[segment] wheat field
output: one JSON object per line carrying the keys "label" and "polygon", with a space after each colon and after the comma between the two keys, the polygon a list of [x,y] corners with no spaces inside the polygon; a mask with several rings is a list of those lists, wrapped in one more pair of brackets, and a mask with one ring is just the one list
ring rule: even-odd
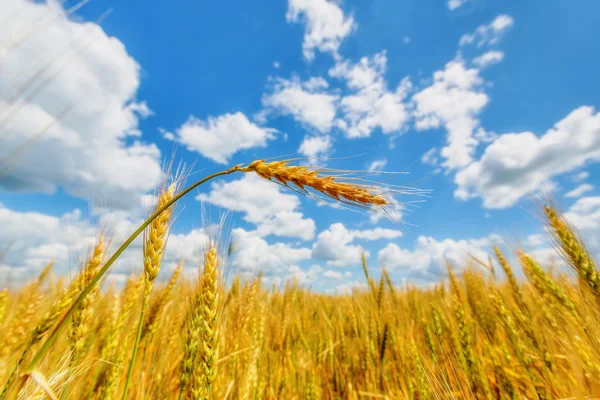
{"label": "wheat field", "polygon": [[[562,261],[548,266],[516,246],[510,252],[497,247],[489,248],[489,259],[469,258],[459,265],[446,261],[446,279],[426,287],[394,282],[385,266],[372,266],[362,256],[363,286],[348,293],[319,293],[293,279],[280,286],[266,284],[261,273],[251,276],[230,272],[228,259],[235,250],[224,230],[215,232],[208,243],[197,243],[201,258],[192,277],[185,275],[183,260],[169,277],[162,265],[178,200],[209,180],[231,174],[254,174],[318,201],[389,217],[397,195],[420,194],[420,190],[361,179],[350,172],[294,164],[296,160],[272,161],[258,160],[210,175],[183,189],[184,176],[171,177],[169,169],[147,220],[113,253],[111,232],[102,232],[69,277],[57,273],[52,262],[40,267],[38,275],[18,286],[0,287],[0,400],[27,399],[75,400],[130,399],[356,400],[360,399],[419,400],[460,399],[600,399],[600,271],[584,240],[550,201],[541,210],[546,231]],[[14,99],[33,98],[60,74],[51,69],[63,56],[78,58],[89,49],[84,46],[74,54],[51,54],[14,94]],[[143,253],[124,285],[109,284],[110,269],[136,237],[143,240]],[[0,160],[0,175],[53,126],[53,122]],[[52,21],[41,19],[43,24],[22,30],[0,53],[5,56]],[[88,2],[84,0],[64,11],[59,0],[65,18]],[[394,94],[386,89],[380,99],[399,97],[404,79]],[[475,103],[488,103],[485,92],[474,91]],[[15,101],[15,108],[0,124],[12,119],[22,105]],[[70,106],[54,119],[60,120],[74,107]],[[386,59],[384,49],[374,60]],[[341,13],[342,25],[351,27]],[[451,64],[462,58],[460,50]]]}
{"label": "wheat field", "polygon": [[[600,279],[598,271],[581,238],[551,205],[544,208],[546,227],[569,270],[542,265],[518,248],[506,255],[496,246],[489,261],[475,260],[465,265],[447,265],[449,279],[429,288],[396,285],[385,270],[370,268],[363,257],[365,290],[354,289],[352,293],[333,295],[313,292],[291,280],[282,287],[265,287],[260,275],[245,281],[239,275],[226,280],[227,254],[217,240],[207,244],[195,278],[183,279],[180,266],[164,285],[157,281],[168,238],[174,204],[185,192],[176,181],[162,187],[154,213],[134,235],[144,231],[143,273],[131,276],[124,288],[101,285],[118,252],[108,259],[106,237],[101,236],[73,279],[52,277],[52,263],[21,288],[0,291],[0,373],[3,398],[36,399],[370,399],[532,399],[593,398],[600,395]],[[379,210],[387,204],[389,191],[284,162],[267,163],[259,160],[245,167],[237,166],[222,173],[258,173],[261,177],[303,190],[307,188],[338,202]]]}

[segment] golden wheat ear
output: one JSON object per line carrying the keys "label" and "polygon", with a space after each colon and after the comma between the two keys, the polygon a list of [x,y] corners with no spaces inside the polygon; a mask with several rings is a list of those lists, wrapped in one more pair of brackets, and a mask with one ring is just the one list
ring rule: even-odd
{"label": "golden wheat ear", "polygon": [[[414,188],[400,187],[382,183],[364,180],[357,176],[351,171],[344,171],[308,166],[290,165],[290,160],[267,162],[263,160],[255,160],[245,167],[235,166],[241,172],[255,172],[258,176],[285,186],[299,193],[310,196],[331,205],[336,204],[327,202],[325,198],[333,199],[337,204],[341,203],[381,214],[392,219],[394,206],[401,205],[393,197],[404,194],[424,194],[428,191]],[[309,187],[313,192],[307,191]]]}
{"label": "golden wheat ear", "polygon": [[544,210],[551,233],[554,240],[559,249],[571,267],[576,271],[580,278],[580,282],[591,290],[594,294],[600,298],[600,273],[597,268],[594,260],[587,250],[582,240],[574,231],[563,216],[561,216],[552,206],[545,206]]}

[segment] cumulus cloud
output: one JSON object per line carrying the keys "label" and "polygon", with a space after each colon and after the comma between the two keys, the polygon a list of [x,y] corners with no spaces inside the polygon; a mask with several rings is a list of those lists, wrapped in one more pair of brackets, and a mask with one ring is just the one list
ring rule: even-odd
{"label": "cumulus cloud", "polygon": [[482,47],[488,45],[493,45],[498,43],[502,37],[502,36],[508,29],[514,25],[514,19],[510,16],[505,14],[501,14],[494,19],[490,24],[478,26],[472,34],[466,34],[461,37],[459,42],[461,46],[465,45],[476,44],[477,47]]}
{"label": "cumulus cloud", "polygon": [[[0,244],[8,246],[5,256],[0,263],[0,266],[15,283],[31,278],[33,274],[49,262],[54,261],[55,265],[54,272],[64,275],[79,268],[97,241],[102,232],[110,239],[110,246],[107,250],[107,254],[111,254],[137,227],[142,221],[140,217],[131,213],[120,211],[99,215],[95,223],[90,222],[78,208],[57,217],[38,212],[25,212],[11,210],[0,203],[0,224],[3,228],[0,232]],[[205,229],[196,229],[183,233],[172,233],[169,237],[162,268],[161,277],[166,276],[182,259],[186,259],[186,268],[194,270],[202,250],[207,247],[209,235]],[[117,282],[134,272],[140,272],[142,257],[142,236],[140,235],[122,255],[112,268],[110,273]]]}
{"label": "cumulus cloud", "polygon": [[436,166],[439,164],[439,160],[437,156],[438,151],[436,147],[430,149],[422,156],[421,161],[423,164],[427,165]]}
{"label": "cumulus cloud", "polygon": [[328,91],[329,83],[321,77],[314,77],[302,82],[296,76],[288,80],[281,78],[274,79],[271,91],[263,95],[262,102],[264,109],[260,117],[265,117],[270,114],[290,115],[299,123],[322,133],[328,133],[334,125],[337,112],[337,104],[339,100],[339,96]]}
{"label": "cumulus cloud", "polygon": [[571,180],[576,183],[582,182],[582,181],[586,180],[589,176],[589,172],[585,171],[581,171],[581,172],[575,174],[571,176]]}
{"label": "cumulus cloud", "polygon": [[389,214],[387,215],[380,213],[369,213],[369,219],[370,223],[375,224],[379,223],[383,218],[388,218],[394,221],[401,221],[405,210],[405,205],[399,202],[391,205],[386,211]]}
{"label": "cumulus cloud", "polygon": [[312,249],[312,257],[316,259],[326,261],[326,264],[331,266],[344,267],[360,263],[362,253],[369,254],[361,245],[352,244],[355,239],[373,240],[397,238],[402,236],[402,232],[395,230],[379,228],[363,230],[349,230],[341,223],[334,223],[327,229],[318,234],[317,240]]}
{"label": "cumulus cloud", "polygon": [[240,272],[248,274],[255,274],[261,271],[268,275],[275,274],[282,272],[289,272],[291,266],[297,266],[298,263],[311,257],[311,250],[308,248],[295,248],[287,244],[281,243],[270,244],[256,231],[247,231],[241,228],[237,228],[232,231],[232,240],[238,245],[236,250],[231,259],[230,266]]}
{"label": "cumulus cloud", "polygon": [[452,11],[457,9],[461,7],[466,4],[469,0],[448,0],[447,3],[448,8]]}
{"label": "cumulus cloud", "polygon": [[401,132],[409,120],[410,115],[405,104],[405,100],[412,87],[411,82],[406,78],[401,81],[393,92],[388,89],[384,76],[387,65],[386,51],[382,51],[371,58],[364,57],[358,62],[353,64],[346,60],[337,62],[335,66],[329,70],[329,76],[344,79],[351,93],[341,98],[340,107],[344,117],[340,127],[348,138],[354,138],[369,137],[375,129],[379,128],[383,133],[388,134]]}
{"label": "cumulus cloud", "polygon": [[312,159],[316,159],[326,157],[329,153],[332,147],[332,141],[331,137],[327,135],[321,136],[305,136],[300,146],[298,152]]}
{"label": "cumulus cloud", "polygon": [[343,283],[335,286],[335,289],[329,291],[330,293],[347,294],[352,293],[353,290],[364,290],[368,288],[364,280],[354,280],[352,281]]}
{"label": "cumulus cloud", "polygon": [[583,231],[598,230],[600,227],[600,196],[592,196],[590,197],[584,197],[577,200],[568,210],[565,214],[565,218],[577,229]]}
{"label": "cumulus cloud", "polygon": [[402,231],[383,228],[379,228],[360,230],[349,231],[354,238],[359,239],[371,240],[388,239],[398,238],[403,235]]}
{"label": "cumulus cloud", "polygon": [[281,284],[282,282],[295,281],[300,285],[306,286],[312,284],[320,275],[322,271],[322,267],[318,265],[314,265],[306,269],[301,268],[296,265],[293,265],[288,268],[287,274],[286,272],[283,276],[277,276],[272,279],[279,279],[279,282],[275,281],[276,284]]}
{"label": "cumulus cloud", "polygon": [[589,196],[578,199],[567,211],[564,215],[568,222],[582,235],[587,248],[597,257],[600,256],[600,196]]}
{"label": "cumulus cloud", "polygon": [[59,264],[67,262],[73,256],[76,260],[87,254],[80,254],[93,244],[98,235],[83,222],[80,209],[57,217],[35,212],[22,212],[14,211],[0,204],[0,223],[3,228],[0,233],[0,242],[8,247],[3,263],[17,269],[22,268],[38,268],[54,259]]}
{"label": "cumulus cloud", "polygon": [[455,196],[460,199],[482,198],[484,207],[489,208],[506,208],[512,206],[524,196],[539,189],[544,182],[550,181],[552,177],[573,171],[591,162],[600,160],[600,113],[596,113],[592,107],[582,106],[573,111],[540,137],[531,132],[509,133],[501,135],[486,148],[481,158],[457,173],[455,181],[458,187],[455,191]]}
{"label": "cumulus cloud", "polygon": [[330,279],[337,280],[341,280],[348,279],[352,277],[352,273],[349,271],[345,271],[345,272],[330,270],[326,270],[326,271],[322,273],[322,276]]}
{"label": "cumulus cloud", "polygon": [[300,201],[297,195],[290,193],[282,193],[282,187],[257,176],[253,174],[244,174],[242,178],[231,182],[219,181],[211,183],[211,191],[207,193],[202,193],[195,198],[202,201],[231,210],[245,213],[244,220],[257,225],[257,233],[262,236],[271,235],[294,237],[309,240],[314,237],[316,228],[313,220],[309,218],[304,218],[303,214],[298,211],[300,207]]}
{"label": "cumulus cloud", "polygon": [[[68,18],[59,1],[37,2],[8,0],[0,2],[0,15],[11,15],[0,28],[0,49],[4,50],[0,62],[0,80],[0,125],[2,129],[2,147],[0,151],[0,188],[12,191],[30,191],[54,193],[60,186],[72,195],[114,207],[127,208],[139,202],[140,196],[154,187],[161,177],[160,152],[155,145],[142,142],[138,125],[139,119],[153,114],[145,103],[134,101],[140,82],[140,66],[127,52],[124,45],[117,39],[109,36],[95,23],[84,23]],[[34,33],[23,41],[18,41],[30,29]],[[52,20],[41,29],[39,20]]]}
{"label": "cumulus cloud", "polygon": [[317,238],[317,242],[313,245],[312,256],[313,258],[326,261],[327,265],[342,267],[359,264],[363,252],[367,253],[362,246],[350,244],[354,238],[352,234],[347,230],[343,224],[339,223],[334,223],[326,230],[320,233]]}
{"label": "cumulus cloud", "polygon": [[485,68],[494,64],[501,62],[504,58],[504,53],[500,51],[494,51],[489,51],[473,59],[473,64],[480,68]]}
{"label": "cumulus cloud", "polygon": [[408,277],[424,279],[437,280],[446,276],[445,260],[450,261],[455,269],[459,269],[465,266],[465,262],[470,254],[485,261],[493,245],[501,243],[501,239],[494,234],[486,237],[475,239],[462,240],[446,239],[439,241],[431,237],[419,236],[413,249],[400,248],[396,243],[390,243],[378,253],[378,260],[388,269],[401,271]]}
{"label": "cumulus cloud", "polygon": [[263,148],[267,146],[268,141],[274,139],[276,130],[260,126],[252,122],[240,111],[233,114],[227,113],[217,117],[210,117],[205,121],[192,116],[180,127],[176,130],[175,134],[170,134],[166,137],[184,145],[189,151],[194,151],[219,164],[227,164],[234,153],[251,148]]}
{"label": "cumulus cloud", "polygon": [[576,198],[580,197],[584,194],[594,189],[594,185],[584,183],[577,186],[577,187],[570,191],[565,194],[565,197],[570,198]]}
{"label": "cumulus cloud", "polygon": [[378,159],[380,160],[375,160],[370,163],[369,163],[367,167],[368,171],[380,171],[384,169],[387,163],[387,160],[385,159]]}
{"label": "cumulus cloud", "polygon": [[352,16],[347,16],[336,2],[328,0],[289,0],[286,18],[288,22],[299,23],[305,23],[305,28],[304,39],[302,47],[304,56],[306,60],[311,61],[315,55],[315,50],[331,54],[337,58],[339,48],[343,40],[355,29],[356,25]]}
{"label": "cumulus cloud", "polygon": [[466,67],[464,61],[460,57],[446,64],[444,70],[436,71],[433,76],[433,83],[415,94],[411,99],[414,104],[415,126],[417,130],[425,130],[438,128],[442,125],[448,131],[447,146],[441,149],[440,154],[445,160],[442,165],[449,169],[454,169],[462,167],[470,163],[474,152],[479,142],[474,133],[481,123],[477,117],[490,100],[483,90],[483,81],[479,75],[479,69]]}

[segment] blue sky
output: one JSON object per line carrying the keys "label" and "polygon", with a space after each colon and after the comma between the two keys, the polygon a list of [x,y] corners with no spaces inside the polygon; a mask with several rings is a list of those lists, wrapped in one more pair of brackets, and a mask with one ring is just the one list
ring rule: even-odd
{"label": "blue sky", "polygon": [[[597,183],[600,143],[598,27],[594,17],[600,10],[600,4],[591,0],[572,3],[468,0],[337,2],[322,0],[293,0],[277,2],[181,2],[177,4],[95,0],[70,13],[77,3],[6,1],[0,4],[0,15],[9,15],[0,29],[0,130],[0,224],[0,249],[9,248],[0,264],[4,282],[21,282],[53,258],[61,274],[75,268],[101,229],[112,232],[115,243],[127,235],[147,212],[163,166],[175,150],[175,161],[193,165],[192,179],[253,159],[289,155],[336,168],[409,172],[393,178],[393,183],[432,191],[427,200],[400,210],[404,223],[396,223],[366,214],[320,206],[311,200],[249,176],[232,176],[204,187],[182,202],[165,261],[166,270],[184,256],[191,272],[205,242],[208,224],[217,222],[221,211],[230,209],[228,227],[239,249],[229,262],[229,270],[251,275],[262,270],[271,282],[295,277],[318,290],[341,291],[360,284],[359,254],[365,250],[374,269],[385,265],[397,281],[426,284],[444,279],[444,257],[459,265],[468,252],[483,257],[495,243],[514,247],[518,243],[545,260],[553,255],[541,234],[542,228],[534,199],[550,192],[596,253],[600,248],[600,200]],[[118,281],[139,268],[141,250],[139,241],[114,270],[113,279]],[[409,194],[396,198],[400,203],[423,199]],[[211,218],[203,222],[201,204]]]}

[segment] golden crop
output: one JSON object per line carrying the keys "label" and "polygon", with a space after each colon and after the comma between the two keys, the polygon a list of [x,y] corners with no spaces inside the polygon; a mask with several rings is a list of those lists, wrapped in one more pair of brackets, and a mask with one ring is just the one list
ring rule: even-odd
{"label": "golden crop", "polygon": [[[0,375],[3,398],[138,399],[552,399],[600,396],[600,300],[597,268],[581,239],[552,207],[545,208],[549,231],[577,279],[550,270],[519,249],[512,258],[493,248],[497,264],[448,265],[449,280],[428,288],[395,285],[384,268],[377,277],[362,258],[367,289],[339,295],[317,294],[290,281],[283,287],[264,288],[260,276],[245,282],[239,275],[226,285],[222,277],[228,263],[214,242],[207,246],[197,279],[180,279],[181,265],[164,286],[156,281],[168,235],[172,205],[180,197],[173,185],[163,187],[153,219],[147,223],[142,276],[133,276],[122,289],[99,290],[102,275],[109,269],[102,236],[73,281],[49,280],[50,266],[19,290],[0,290]],[[224,172],[255,172],[286,185],[291,182],[301,190],[309,187],[331,198],[376,207],[387,204],[385,191],[321,176],[315,171],[282,163],[259,162]],[[509,265],[513,257],[519,265]]]}

